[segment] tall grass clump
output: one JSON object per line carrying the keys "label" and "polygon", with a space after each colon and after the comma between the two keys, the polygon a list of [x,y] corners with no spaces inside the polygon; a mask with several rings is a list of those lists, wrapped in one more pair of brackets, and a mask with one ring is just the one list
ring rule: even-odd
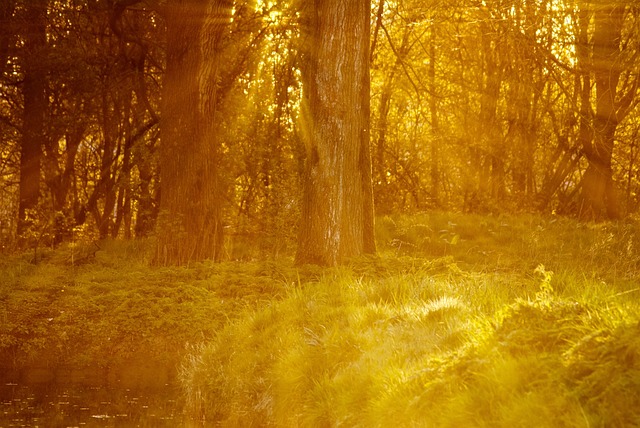
{"label": "tall grass clump", "polygon": [[624,249],[638,245],[638,225],[581,225],[572,221],[523,217],[483,217],[437,214],[414,217],[387,217],[378,223],[381,257],[354,260],[349,266],[325,270],[316,277],[286,283],[282,297],[257,310],[247,310],[191,355],[182,366],[180,378],[191,415],[226,426],[499,427],[636,427],[640,418],[640,326],[638,312],[637,254]]}
{"label": "tall grass clump", "polygon": [[347,270],[334,270],[316,282],[289,289],[285,298],[230,325],[184,367],[182,379],[193,410],[228,425],[249,426],[269,421],[275,424],[287,426],[299,424],[317,426],[343,416],[347,418],[344,423],[355,423],[357,416],[349,414],[349,409],[358,409],[367,402],[367,397],[378,396],[388,378],[383,361],[412,364],[422,359],[425,354],[457,348],[463,340],[460,328],[468,311],[466,305],[458,299],[433,290],[425,291],[424,299],[407,294],[409,278],[401,276],[392,284],[390,279],[379,281],[362,278]]}

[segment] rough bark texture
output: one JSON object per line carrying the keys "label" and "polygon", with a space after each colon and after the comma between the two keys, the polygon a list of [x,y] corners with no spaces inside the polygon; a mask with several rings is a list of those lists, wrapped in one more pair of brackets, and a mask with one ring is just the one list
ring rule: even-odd
{"label": "rough bark texture", "polygon": [[370,0],[317,0],[305,2],[304,55],[303,68],[304,90],[303,123],[307,153],[304,177],[304,191],[298,250],[296,260],[298,264],[309,263],[324,265],[336,265],[352,257],[375,252],[373,229],[373,206],[369,134],[370,102],[369,56]]}
{"label": "rough bark texture", "polygon": [[214,0],[210,2],[194,0],[174,0],[166,6],[167,38],[167,58],[162,107],[160,164],[161,190],[160,217],[158,221],[158,244],[156,262],[160,264],[182,264],[205,259],[220,260],[223,240],[221,205],[222,199],[218,168],[219,147],[215,134],[216,83],[218,72],[215,48],[232,14],[232,1]]}
{"label": "rough bark texture", "polygon": [[24,99],[22,129],[22,136],[20,150],[19,212],[17,234],[22,237],[27,231],[31,223],[29,216],[29,211],[36,209],[38,204],[40,187],[40,174],[42,159],[42,145],[45,137],[44,132],[45,115],[47,106],[46,83],[46,71],[43,61],[45,57],[43,53],[46,46],[46,22],[47,0],[34,0],[29,2],[25,12],[24,77],[22,92]]}
{"label": "rough bark texture", "polygon": [[596,111],[593,120],[593,138],[585,140],[584,151],[589,163],[582,180],[582,200],[580,212],[581,217],[591,219],[600,219],[604,218],[615,219],[620,217],[619,205],[612,170],[612,158],[614,147],[616,129],[620,119],[617,114],[616,95],[621,71],[617,63],[620,52],[621,35],[626,7],[612,3],[607,5],[597,5],[594,14],[593,59],[593,71],[596,88]]}

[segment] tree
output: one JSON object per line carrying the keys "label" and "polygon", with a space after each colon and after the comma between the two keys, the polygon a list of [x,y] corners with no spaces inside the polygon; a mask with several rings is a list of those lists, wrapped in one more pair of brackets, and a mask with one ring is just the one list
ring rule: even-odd
{"label": "tree", "polygon": [[303,5],[303,57],[302,69],[304,90],[302,112],[306,154],[303,187],[302,213],[296,259],[297,264],[310,263],[324,265],[336,265],[352,257],[375,252],[370,144],[370,88],[369,67],[370,1],[317,0]]}
{"label": "tree", "polygon": [[[380,93],[376,124],[374,129],[375,141],[375,156],[373,164],[374,194],[378,213],[387,213],[391,211],[393,206],[390,196],[395,197],[394,192],[389,191],[389,186],[387,174],[387,164],[385,160],[385,153],[388,149],[387,145],[389,121],[394,86],[409,52],[411,31],[413,27],[409,25],[404,25],[401,41],[398,47],[391,45],[395,58],[390,70],[384,69],[384,77]],[[383,28],[384,34],[388,33],[382,23],[384,7],[384,1],[380,1],[376,25]]]}
{"label": "tree", "polygon": [[[597,5],[591,10],[592,3],[584,1],[582,6],[593,13],[594,32],[592,38],[592,73],[595,83],[595,113],[592,120],[593,134],[584,140],[583,149],[589,163],[582,180],[582,204],[580,213],[582,217],[599,219],[605,217],[615,220],[621,216],[616,187],[613,179],[613,171],[612,164],[617,126],[631,110],[637,98],[640,80],[636,73],[631,73],[632,67],[638,64],[629,64],[625,57],[627,42],[623,36],[625,22],[632,14],[632,6],[623,2],[605,2]],[[632,58],[637,57],[638,53],[634,48]]]}
{"label": "tree", "polygon": [[200,0],[173,0],[167,3],[165,11],[167,37],[162,109],[160,163],[161,197],[156,262],[162,264],[186,264],[192,261],[221,258],[223,238],[222,221],[222,194],[218,169],[219,145],[216,139],[216,111],[218,103],[219,63],[220,49],[226,27],[231,21],[233,14],[233,1],[213,0],[210,5]]}
{"label": "tree", "polygon": [[27,232],[31,222],[30,218],[38,205],[40,192],[40,171],[42,159],[42,144],[45,138],[45,120],[47,108],[46,78],[47,74],[42,62],[46,57],[44,53],[46,48],[46,26],[47,0],[35,0],[28,3],[24,15],[25,22],[23,68],[23,103],[22,136],[20,148],[20,171],[19,192],[18,237]]}

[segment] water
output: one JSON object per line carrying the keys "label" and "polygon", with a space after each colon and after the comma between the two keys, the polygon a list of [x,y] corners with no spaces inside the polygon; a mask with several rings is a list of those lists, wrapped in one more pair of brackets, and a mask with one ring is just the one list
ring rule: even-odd
{"label": "water", "polygon": [[143,388],[137,389],[50,383],[40,384],[21,384],[10,382],[3,382],[0,386],[0,428],[17,427],[63,428],[72,427],[155,427],[201,427],[205,425],[187,420],[183,414],[178,392],[174,386],[169,385],[159,388]]}

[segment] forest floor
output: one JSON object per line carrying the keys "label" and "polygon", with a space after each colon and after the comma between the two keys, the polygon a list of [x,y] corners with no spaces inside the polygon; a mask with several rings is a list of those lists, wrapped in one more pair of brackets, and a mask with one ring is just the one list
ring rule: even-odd
{"label": "forest floor", "polygon": [[340,268],[294,267],[291,258],[252,254],[252,245],[245,248],[244,257],[255,261],[196,264],[177,268],[148,267],[153,243],[111,241],[73,245],[41,252],[37,265],[32,254],[14,255],[0,262],[0,370],[9,369],[17,375],[41,367],[56,380],[82,368],[99,368],[105,377],[131,378],[145,373],[141,368],[165,367],[169,378],[177,371],[191,414],[231,426],[274,426],[577,427],[623,427],[640,425],[640,225],[634,219],[618,223],[584,224],[567,219],[532,216],[488,216],[432,213],[415,216],[390,216],[377,219],[378,256],[360,258]]}

